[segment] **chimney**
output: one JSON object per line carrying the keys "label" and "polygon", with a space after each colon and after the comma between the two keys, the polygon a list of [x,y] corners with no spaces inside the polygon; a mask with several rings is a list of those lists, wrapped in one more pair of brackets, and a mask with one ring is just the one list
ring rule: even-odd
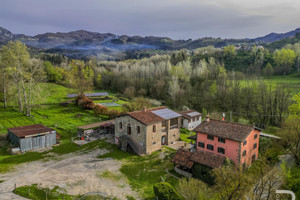
{"label": "chimney", "polygon": [[146,111],[147,110],[145,105],[143,108],[143,111]]}
{"label": "chimney", "polygon": [[210,121],[210,115],[206,115],[206,117],[205,121],[208,122]]}

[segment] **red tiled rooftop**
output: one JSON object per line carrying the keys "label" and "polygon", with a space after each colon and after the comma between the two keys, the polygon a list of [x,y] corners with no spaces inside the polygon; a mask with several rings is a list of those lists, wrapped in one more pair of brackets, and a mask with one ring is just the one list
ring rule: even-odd
{"label": "red tiled rooftop", "polygon": [[189,151],[185,149],[181,148],[181,150],[180,148],[172,159],[171,162],[176,163],[174,164],[178,164],[184,167],[191,169],[194,163],[191,161],[190,160],[191,155],[192,157],[192,152]]}
{"label": "red tiled rooftop", "polygon": [[191,161],[194,162],[207,166],[212,168],[216,168],[222,166],[226,158],[225,156],[220,155],[209,152],[208,152],[201,150],[196,150],[192,155],[190,158]]}
{"label": "red tiled rooftop", "polygon": [[195,132],[198,132],[223,138],[225,138],[233,140],[242,142],[250,133],[254,128],[253,126],[241,124],[233,122],[223,121],[211,119],[209,121],[205,121],[203,122],[194,129]]}
{"label": "red tiled rooftop", "polygon": [[162,106],[164,107],[150,108],[152,109],[146,109],[146,111],[142,110],[141,111],[137,111],[126,113],[130,116],[134,118],[142,123],[146,125],[148,125],[162,121],[166,120],[153,113],[150,111],[158,110],[166,108],[166,107]]}
{"label": "red tiled rooftop", "polygon": [[18,127],[12,128],[8,128],[8,130],[17,136],[21,138],[24,137],[31,135],[34,135],[49,132],[54,131],[54,129],[52,129],[41,124],[33,124],[35,125],[30,125]]}

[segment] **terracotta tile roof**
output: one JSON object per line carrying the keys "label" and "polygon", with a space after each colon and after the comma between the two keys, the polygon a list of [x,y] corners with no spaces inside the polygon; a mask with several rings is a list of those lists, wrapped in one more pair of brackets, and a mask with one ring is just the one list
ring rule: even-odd
{"label": "terracotta tile roof", "polygon": [[50,132],[56,130],[47,127],[41,124],[33,124],[35,125],[20,126],[22,127],[9,128],[8,130],[20,138],[22,138],[28,136],[39,134]]}
{"label": "terracotta tile roof", "polygon": [[192,155],[190,159],[193,163],[194,162],[213,168],[216,168],[222,166],[226,158],[225,156],[219,155],[214,153],[208,152],[201,150],[196,150]]}
{"label": "terracotta tile roof", "polygon": [[184,118],[191,119],[194,117],[198,117],[203,115],[200,113],[196,115],[192,116],[188,115],[188,114],[195,113],[197,112],[198,113],[197,111],[193,110],[185,110],[187,111],[183,111],[179,112]]}
{"label": "terracotta tile roof", "polygon": [[178,164],[184,167],[191,169],[194,163],[191,161],[190,160],[191,155],[192,157],[192,152],[189,151],[185,149],[181,148],[181,150],[180,148],[172,159],[171,162],[176,163],[174,164]]}
{"label": "terracotta tile roof", "polygon": [[241,124],[233,122],[223,121],[210,119],[209,121],[205,121],[203,122],[194,129],[195,132],[198,132],[206,134],[224,138],[233,140],[241,142],[246,138],[255,127],[248,125]]}
{"label": "terracotta tile roof", "polygon": [[148,125],[153,124],[161,121],[165,121],[165,119],[151,112],[152,111],[159,110],[167,108],[163,106],[164,107],[159,107],[148,109],[145,112],[144,110],[131,112],[127,113],[127,115],[128,115],[146,125]]}

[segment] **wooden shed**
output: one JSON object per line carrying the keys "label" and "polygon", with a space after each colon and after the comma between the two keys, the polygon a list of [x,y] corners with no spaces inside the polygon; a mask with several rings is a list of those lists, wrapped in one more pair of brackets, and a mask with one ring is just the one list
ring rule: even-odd
{"label": "wooden shed", "polygon": [[56,131],[41,124],[34,124],[36,125],[31,125],[19,127],[11,128],[8,129],[8,138],[11,143],[14,147],[19,147],[21,151],[25,151],[42,148],[48,147],[53,145],[56,144]]}
{"label": "wooden shed", "polygon": [[104,121],[96,123],[85,125],[84,125],[77,127],[78,131],[78,136],[81,137],[88,137],[86,136],[93,137],[97,137],[103,134],[114,134],[114,130],[115,120],[107,120],[109,121]]}

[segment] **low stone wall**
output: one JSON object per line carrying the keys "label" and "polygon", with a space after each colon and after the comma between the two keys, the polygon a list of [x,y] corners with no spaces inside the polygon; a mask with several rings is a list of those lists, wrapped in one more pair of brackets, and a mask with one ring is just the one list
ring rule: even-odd
{"label": "low stone wall", "polygon": [[192,174],[183,170],[180,169],[176,167],[174,168],[175,172],[178,172],[176,173],[180,174],[188,178],[192,178]]}

